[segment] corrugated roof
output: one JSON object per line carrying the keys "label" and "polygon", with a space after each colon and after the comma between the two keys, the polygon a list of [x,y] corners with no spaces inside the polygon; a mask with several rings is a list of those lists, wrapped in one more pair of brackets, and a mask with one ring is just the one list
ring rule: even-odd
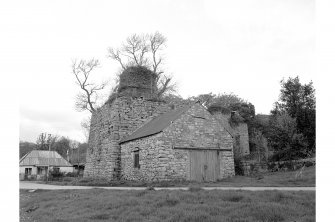
{"label": "corrugated roof", "polygon": [[168,112],[157,117],[152,120],[146,124],[139,128],[130,135],[124,138],[120,141],[120,144],[126,142],[156,134],[163,131],[166,127],[167,127],[182,114],[190,108],[190,106],[187,106],[182,108]]}
{"label": "corrugated roof", "polygon": [[55,151],[35,150],[33,150],[20,159],[20,166],[34,165],[47,166],[45,165],[58,166],[72,166],[70,163],[59,154]]}

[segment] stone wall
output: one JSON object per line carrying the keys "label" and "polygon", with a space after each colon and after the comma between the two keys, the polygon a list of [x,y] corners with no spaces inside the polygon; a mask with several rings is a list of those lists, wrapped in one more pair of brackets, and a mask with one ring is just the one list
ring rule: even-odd
{"label": "stone wall", "polygon": [[[121,145],[122,171],[122,179],[131,180],[146,180],[151,181],[174,180],[182,180],[187,178],[188,159],[188,155],[187,151],[181,150],[176,150],[172,149],[171,142],[165,140],[163,133],[160,133],[152,136],[128,142]],[[139,169],[134,167],[134,151],[139,149],[139,159],[140,167]]]}
{"label": "stone wall", "polygon": [[[168,180],[183,179],[190,180],[190,173],[189,150],[186,148],[191,148],[195,149],[199,148],[214,149],[230,149],[230,151],[220,151],[219,160],[220,158],[220,172],[219,179],[226,177],[235,175],[234,166],[234,161],[232,148],[233,144],[232,138],[228,132],[216,120],[206,109],[197,103],[178,118],[169,126],[160,133],[152,136],[121,144],[122,174],[123,178],[131,180]],[[134,157],[133,150],[140,149],[140,169],[134,168]],[[174,149],[174,147],[185,147],[185,149]]]}
{"label": "stone wall", "polygon": [[170,110],[170,109],[166,103],[153,101],[141,98],[119,97],[112,102],[106,104],[100,108],[92,115],[89,139],[86,160],[86,164],[84,173],[84,177],[92,176],[95,177],[101,177],[111,179],[115,179],[119,177],[121,170],[121,154],[119,142],[123,137],[128,135],[145,123],[155,117]]}
{"label": "stone wall", "polygon": [[239,141],[235,140],[236,146],[238,150],[238,151],[242,156],[250,154],[249,143],[248,127],[246,123],[238,123],[237,125],[233,127],[235,138],[239,139]]}
{"label": "stone wall", "polygon": [[231,125],[229,120],[231,115],[229,114],[223,114],[220,112],[213,112],[214,117],[223,125],[225,129],[227,129],[230,134],[234,137],[234,149],[235,155],[240,155],[242,156],[250,154],[249,141],[248,127],[246,123],[239,123]]}

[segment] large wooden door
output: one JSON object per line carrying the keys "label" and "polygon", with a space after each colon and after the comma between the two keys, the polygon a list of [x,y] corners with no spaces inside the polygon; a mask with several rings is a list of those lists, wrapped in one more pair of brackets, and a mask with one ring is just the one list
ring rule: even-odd
{"label": "large wooden door", "polygon": [[219,152],[215,150],[201,150],[199,151],[193,150],[189,152],[190,156],[190,180],[193,180],[201,182],[204,181],[215,181],[218,179],[220,167],[219,164]]}

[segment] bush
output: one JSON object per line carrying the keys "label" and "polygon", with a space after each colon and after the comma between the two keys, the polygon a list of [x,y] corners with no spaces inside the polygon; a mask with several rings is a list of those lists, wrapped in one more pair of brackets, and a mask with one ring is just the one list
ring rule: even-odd
{"label": "bush", "polygon": [[67,177],[76,177],[79,175],[75,172],[69,172],[64,175]]}
{"label": "bush", "polygon": [[314,165],[314,163],[310,161],[308,161],[304,163],[305,165],[305,167],[309,167]]}
{"label": "bush", "polygon": [[278,171],[278,167],[277,167],[276,163],[270,162],[266,165],[268,165],[268,170],[273,172],[274,171]]}
{"label": "bush", "polygon": [[288,162],[284,162],[283,167],[284,168],[286,168],[288,170],[294,170],[294,166],[293,162],[289,161]]}
{"label": "bush", "polygon": [[52,168],[49,172],[49,179],[52,180],[58,180],[64,176],[64,173],[62,172],[58,169]]}
{"label": "bush", "polygon": [[109,186],[110,184],[110,180],[103,178],[87,177],[79,179],[77,183],[79,184],[77,185],[94,186]]}

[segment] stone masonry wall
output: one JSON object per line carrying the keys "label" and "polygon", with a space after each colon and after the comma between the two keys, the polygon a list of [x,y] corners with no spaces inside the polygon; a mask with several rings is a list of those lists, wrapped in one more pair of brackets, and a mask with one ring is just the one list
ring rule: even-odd
{"label": "stone masonry wall", "polygon": [[92,176],[95,177],[101,177],[109,179],[115,179],[119,177],[121,170],[121,154],[119,142],[123,137],[128,135],[146,122],[151,120],[152,118],[170,110],[167,104],[160,102],[151,101],[141,98],[119,97],[110,104],[106,104],[99,109],[92,115],[89,139],[88,145],[89,145],[86,158],[86,164],[84,173],[84,177]]}
{"label": "stone masonry wall", "polygon": [[[181,150],[173,150],[170,143],[166,143],[162,132],[153,136],[128,142],[121,145],[122,171],[122,178],[129,180],[146,180],[151,181],[174,180],[182,180],[187,178],[187,167],[188,155],[187,151]],[[139,149],[139,160],[140,168],[134,168],[134,151]]]}
{"label": "stone masonry wall", "polygon": [[231,133],[234,138],[234,151],[238,156],[238,154],[243,156],[244,155],[250,154],[249,142],[248,125],[245,123],[239,123],[236,125],[231,126],[229,122],[230,116],[230,114],[223,114],[216,112],[217,113],[213,113],[214,117]]}
{"label": "stone masonry wall", "polygon": [[241,155],[245,155],[250,154],[249,143],[248,127],[246,123],[240,123],[235,127],[233,127],[235,135],[239,135],[239,151]]}
{"label": "stone masonry wall", "polygon": [[[183,179],[190,180],[190,169],[189,150],[185,149],[174,149],[173,146],[179,147],[210,148],[232,149],[233,143],[232,138],[230,135],[205,108],[197,103],[183,114],[161,133],[148,137],[125,143],[121,145],[122,171],[122,177],[131,180],[166,180]],[[234,164],[233,151],[220,151],[220,172],[219,179],[226,177],[235,175]],[[134,168],[134,158],[133,151],[139,149],[140,161],[140,169]]]}

